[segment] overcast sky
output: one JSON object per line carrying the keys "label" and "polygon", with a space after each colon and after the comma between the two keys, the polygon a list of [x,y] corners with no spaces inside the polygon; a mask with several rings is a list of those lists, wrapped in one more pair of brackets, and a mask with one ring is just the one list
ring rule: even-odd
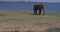
{"label": "overcast sky", "polygon": [[38,2],[55,2],[56,4],[56,2],[60,3],[60,0],[0,0],[3,1],[27,1]]}

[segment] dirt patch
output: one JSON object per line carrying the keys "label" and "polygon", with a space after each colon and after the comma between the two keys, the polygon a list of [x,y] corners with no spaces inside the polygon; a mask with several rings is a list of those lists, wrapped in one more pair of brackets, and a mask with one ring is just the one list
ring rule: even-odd
{"label": "dirt patch", "polygon": [[7,24],[0,24],[0,31],[13,31],[17,30],[18,31],[30,31],[28,30],[35,31],[42,31],[48,28],[49,27],[42,26],[38,26],[26,25],[19,25]]}

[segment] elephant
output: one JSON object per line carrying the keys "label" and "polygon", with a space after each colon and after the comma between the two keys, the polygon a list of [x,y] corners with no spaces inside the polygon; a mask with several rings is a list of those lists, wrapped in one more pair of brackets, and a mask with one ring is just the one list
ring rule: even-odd
{"label": "elephant", "polygon": [[39,3],[40,4],[35,4],[33,7],[34,11],[34,15],[37,15],[37,10],[39,10],[39,15],[41,15],[42,10],[43,12],[42,16],[43,15],[45,15],[45,9],[44,5]]}

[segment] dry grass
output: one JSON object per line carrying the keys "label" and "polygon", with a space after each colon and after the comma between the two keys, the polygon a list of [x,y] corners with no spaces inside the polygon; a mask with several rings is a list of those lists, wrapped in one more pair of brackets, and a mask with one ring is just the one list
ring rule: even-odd
{"label": "dry grass", "polygon": [[0,12],[0,31],[15,31],[17,29],[19,31],[31,31],[29,30],[37,32],[35,31],[42,31],[48,28],[55,27],[56,27],[60,28],[60,14],[54,14],[50,13],[52,14],[48,13],[45,15],[32,15],[32,13],[22,12]]}

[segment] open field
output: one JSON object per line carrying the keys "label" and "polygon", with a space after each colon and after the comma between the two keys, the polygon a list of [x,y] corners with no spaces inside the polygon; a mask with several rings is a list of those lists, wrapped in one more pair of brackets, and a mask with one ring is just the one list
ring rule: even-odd
{"label": "open field", "polygon": [[46,30],[44,29],[52,28],[56,28],[56,27],[60,28],[60,14],[50,13],[46,13],[46,15],[33,15],[32,13],[28,12],[0,12],[0,31],[15,31],[16,30],[25,32],[23,31],[28,31],[26,32],[31,31],[40,32]]}

